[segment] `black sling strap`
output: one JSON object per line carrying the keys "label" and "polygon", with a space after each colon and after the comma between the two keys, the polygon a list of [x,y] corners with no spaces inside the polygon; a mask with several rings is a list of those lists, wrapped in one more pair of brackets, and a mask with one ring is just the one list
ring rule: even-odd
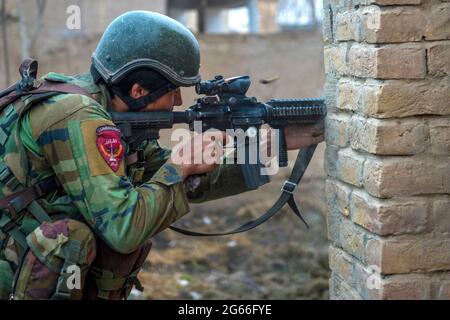
{"label": "black sling strap", "polygon": [[302,178],[307,168],[317,146],[317,143],[299,152],[290,177],[284,183],[281,189],[282,193],[278,199],[271,208],[258,218],[250,221],[231,231],[219,233],[202,233],[171,226],[169,228],[179,233],[190,236],[204,237],[211,236],[219,236],[236,234],[248,231],[260,225],[271,218],[287,203],[293,211],[295,215],[299,217],[305,225],[309,228],[309,226],[303,218],[293,196],[293,192]]}
{"label": "black sling strap", "polygon": [[90,97],[92,97],[88,91],[76,85],[69,83],[63,83],[44,80],[37,80],[36,78],[37,74],[38,62],[32,59],[25,59],[22,63],[19,69],[22,79],[15,84],[0,92],[0,112],[7,106],[23,96],[42,94],[49,94],[68,93],[84,95]]}
{"label": "black sling strap", "polygon": [[26,242],[26,237],[19,228],[16,221],[22,211],[28,208],[33,216],[40,222],[48,221],[51,219],[46,212],[34,201],[57,189],[61,185],[54,175],[34,185],[14,194],[12,194],[4,198],[0,199],[0,229],[17,241],[24,251],[28,246]]}

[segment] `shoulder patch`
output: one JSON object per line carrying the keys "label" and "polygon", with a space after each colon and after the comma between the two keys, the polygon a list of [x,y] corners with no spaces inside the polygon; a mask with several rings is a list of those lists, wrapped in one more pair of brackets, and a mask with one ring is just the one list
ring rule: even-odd
{"label": "shoulder patch", "polygon": [[120,130],[116,127],[108,125],[97,127],[96,132],[97,136],[96,141],[97,147],[101,155],[111,169],[115,172],[117,171],[122,160],[124,155],[124,150],[123,146],[121,142]]}
{"label": "shoulder patch", "polygon": [[92,176],[104,175],[114,173],[121,176],[125,174],[125,170],[123,158],[125,151],[120,139],[120,130],[110,122],[104,119],[96,119],[94,120],[86,120],[81,122],[81,127],[86,155],[88,162],[90,174]]}

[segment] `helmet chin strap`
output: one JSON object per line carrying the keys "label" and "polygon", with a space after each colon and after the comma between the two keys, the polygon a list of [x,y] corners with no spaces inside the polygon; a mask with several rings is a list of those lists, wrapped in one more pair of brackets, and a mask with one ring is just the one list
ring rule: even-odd
{"label": "helmet chin strap", "polygon": [[[167,93],[177,88],[177,86],[170,82],[163,81],[163,84],[150,89],[151,93],[145,96],[135,99],[129,96],[122,93],[117,85],[111,84],[105,85],[126,104],[131,111],[139,111],[145,108],[149,104],[155,101]],[[97,83],[102,79],[99,73],[93,64],[92,64],[90,69],[94,82]]]}
{"label": "helmet chin strap", "polygon": [[176,89],[178,87],[173,84],[169,82],[160,87],[156,89],[151,91],[151,93],[145,96],[135,99],[129,96],[130,95],[125,95],[121,92],[117,86],[113,85],[111,87],[112,92],[125,102],[125,104],[129,107],[130,111],[139,111],[145,108],[149,104],[155,101],[169,92]]}

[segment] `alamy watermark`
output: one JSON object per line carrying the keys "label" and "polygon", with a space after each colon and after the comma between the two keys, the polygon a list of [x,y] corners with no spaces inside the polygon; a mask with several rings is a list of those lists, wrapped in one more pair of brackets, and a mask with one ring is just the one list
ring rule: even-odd
{"label": "alamy watermark", "polygon": [[366,28],[370,30],[376,30],[380,28],[381,20],[381,11],[380,7],[376,6],[369,6],[362,11],[363,18],[366,25]]}
{"label": "alamy watermark", "polygon": [[80,290],[81,288],[81,270],[79,266],[77,265],[69,265],[65,271],[68,274],[70,274],[66,281],[66,285],[69,290],[75,290],[73,289]]}
{"label": "alamy watermark", "polygon": [[80,30],[81,28],[81,8],[77,5],[71,5],[67,7],[66,12],[69,15],[66,20],[66,27],[70,30]]}
{"label": "alamy watermark", "polygon": [[381,287],[381,271],[379,267],[375,265],[370,265],[369,267],[368,265],[368,270],[371,275],[367,278],[366,283],[367,288],[370,290],[379,290]]}

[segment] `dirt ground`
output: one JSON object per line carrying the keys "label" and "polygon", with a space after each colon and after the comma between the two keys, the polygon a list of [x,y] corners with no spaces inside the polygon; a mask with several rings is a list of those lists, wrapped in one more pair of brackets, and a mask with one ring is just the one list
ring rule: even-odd
{"label": "dirt ground", "polygon": [[[231,236],[210,238],[199,238],[189,237],[167,230],[156,236],[153,249],[145,266],[140,278],[145,287],[143,298],[150,299],[328,299],[328,243],[326,237],[326,222],[322,212],[324,204],[323,172],[321,167],[322,147],[320,147],[296,194],[296,198],[310,227],[308,230],[287,206],[279,214],[258,228],[244,234]],[[204,231],[228,230],[265,212],[278,197],[281,184],[288,174],[288,170],[282,170],[270,183],[259,190],[232,197],[198,205],[191,205],[191,213],[177,223],[178,226]],[[289,158],[295,160],[294,155]]]}

